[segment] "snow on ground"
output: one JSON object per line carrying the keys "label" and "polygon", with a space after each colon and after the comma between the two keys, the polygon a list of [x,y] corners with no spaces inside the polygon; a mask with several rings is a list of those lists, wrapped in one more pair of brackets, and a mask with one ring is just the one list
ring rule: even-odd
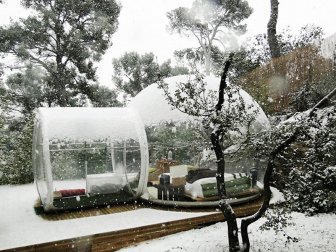
{"label": "snow on ground", "polygon": [[[140,209],[122,213],[59,221],[47,221],[36,215],[33,209],[34,202],[39,197],[34,184],[15,186],[0,186],[0,250],[16,247],[87,235],[152,224],[185,218],[200,216],[208,213],[186,213],[163,211],[148,209]],[[271,231],[258,231],[260,221],[250,226],[250,233],[252,251],[335,251],[336,243],[335,237],[336,233],[336,215],[321,215],[313,217],[307,217],[302,214],[295,213],[291,215],[296,225],[287,228],[286,233],[299,239],[297,243],[284,244],[286,239],[282,233],[276,234]],[[205,228],[185,232],[146,242],[134,247],[123,249],[124,252],[141,251],[190,251],[195,252],[228,251],[227,242],[227,232],[226,223],[219,223]],[[273,189],[274,201],[281,200],[281,195]]]}
{"label": "snow on ground", "polygon": [[[299,242],[294,242],[286,243],[286,237],[281,233],[275,234],[274,231],[260,231],[258,228],[262,220],[250,226],[249,231],[251,246],[251,252],[259,252],[270,251],[274,252],[295,251],[306,251],[304,252],[315,251],[327,252],[335,251],[336,243],[335,239],[336,231],[336,215],[330,214],[325,214],[312,217],[308,217],[299,213],[292,213],[294,225],[285,229],[285,232],[292,237],[298,238]],[[173,252],[177,251],[182,252],[208,252],[229,251],[227,233],[227,227],[226,223],[218,223],[214,225],[200,229],[193,230],[168,236],[158,239],[144,242],[136,246],[120,250],[120,252],[136,252],[140,251],[153,252]]]}
{"label": "snow on ground", "polygon": [[0,197],[1,201],[0,206],[0,250],[29,245],[82,236],[111,231],[136,227],[170,221],[185,218],[189,218],[203,215],[208,213],[186,213],[154,210],[152,209],[142,209],[109,215],[103,215],[69,220],[55,221],[47,221],[36,215],[33,208],[34,203],[38,196],[36,188],[32,183],[27,185],[13,186],[0,186]]}

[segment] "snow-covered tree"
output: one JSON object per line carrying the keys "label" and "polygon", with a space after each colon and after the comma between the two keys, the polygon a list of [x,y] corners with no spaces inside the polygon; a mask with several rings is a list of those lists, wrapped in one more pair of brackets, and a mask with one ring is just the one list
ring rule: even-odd
{"label": "snow-covered tree", "polygon": [[[10,137],[8,133],[6,122],[7,121],[7,117],[2,107],[0,105],[0,185],[2,180],[6,166],[7,162],[6,163],[7,158],[6,157],[8,153],[8,149],[6,145],[8,144]],[[0,95],[2,94],[3,90],[0,89]],[[2,82],[1,78],[0,79],[0,84],[1,86]],[[1,77],[1,72],[0,70],[0,77]]]}
{"label": "snow-covered tree", "polygon": [[[312,24],[308,24],[301,27],[297,33],[294,33],[292,29],[288,27],[276,33],[276,37],[279,47],[281,54],[279,55],[285,55],[299,49],[302,49],[308,46],[317,45],[322,40],[324,33],[322,28],[318,26]],[[247,53],[248,57],[256,63],[263,64],[270,62],[272,58],[271,50],[268,41],[268,37],[266,33],[262,34],[258,34],[254,36],[247,39],[243,42],[242,47]]]}
{"label": "snow-covered tree", "polygon": [[[226,83],[228,70],[233,58],[229,58],[225,66],[221,81],[219,85],[218,99],[214,99],[214,93],[205,94],[205,84],[201,75],[197,76],[194,81],[185,83],[180,83],[173,95],[169,93],[168,86],[164,82],[159,85],[164,91],[167,99],[170,104],[181,111],[190,115],[200,117],[204,128],[210,130],[210,139],[217,158],[217,185],[220,202],[219,206],[223,213],[228,224],[228,231],[230,251],[249,251],[250,245],[248,234],[248,226],[262,217],[268,208],[271,197],[271,192],[270,187],[274,169],[276,168],[279,161],[293,144],[302,136],[308,133],[303,124],[311,125],[311,119],[314,118],[314,112],[332,96],[336,94],[336,90],[333,91],[316,105],[307,113],[303,114],[302,119],[290,127],[281,125],[268,133],[263,132],[263,136],[256,136],[250,135],[245,144],[246,148],[251,148],[255,150],[256,156],[261,155],[268,157],[268,162],[263,182],[264,186],[264,199],[261,207],[255,215],[242,220],[241,226],[242,246],[240,246],[238,235],[238,227],[235,215],[230,205],[227,203],[224,179],[225,166],[224,155],[224,140],[228,133],[239,129],[236,123],[248,125],[253,119],[253,115],[246,113],[246,109],[242,103],[241,107],[234,104],[235,110],[226,109],[222,110],[224,103],[228,104],[232,104],[233,91]],[[326,186],[327,191],[335,182],[334,164],[329,164],[320,172],[320,178],[327,179],[323,182]],[[324,204],[330,208],[334,207],[332,201],[334,194],[327,199],[324,197]],[[321,149],[332,148],[326,152],[334,151],[334,140],[330,141],[328,139],[327,147]],[[315,178],[319,175],[316,171],[313,176],[308,173],[306,177],[308,182],[311,177]],[[298,194],[303,196],[302,191],[297,194],[293,193],[290,197],[295,198]],[[327,194],[322,195],[321,191],[317,191],[321,195],[321,199]],[[319,199],[315,198],[316,203],[320,203]],[[292,180],[293,185],[298,182]],[[317,186],[312,188],[321,189]],[[292,174],[292,178],[296,177]],[[335,115],[333,112],[333,119]]]}
{"label": "snow-covered tree", "polygon": [[[227,200],[226,190],[224,180],[225,167],[224,150],[229,147],[226,143],[230,135],[241,134],[241,128],[248,128],[251,123],[255,118],[257,111],[248,111],[248,107],[240,95],[237,87],[227,85],[227,76],[230,65],[233,59],[233,55],[230,56],[226,63],[219,86],[219,93],[206,91],[206,84],[204,81],[204,76],[198,73],[192,81],[185,83],[179,83],[177,88],[173,94],[170,93],[168,85],[161,80],[159,87],[163,89],[167,100],[172,106],[182,112],[198,118],[201,123],[204,130],[209,133],[208,137],[212,144],[213,149],[215,153],[217,161],[217,172],[216,176],[218,192],[220,202],[219,207],[223,213],[228,224],[229,241],[230,251],[239,251],[238,228],[235,215]],[[224,107],[224,99],[226,99],[226,104]]]}
{"label": "snow-covered tree", "polygon": [[[0,184],[20,184],[29,183],[33,182],[32,159],[31,159],[33,127],[33,116],[31,115],[18,120],[13,121],[11,118],[10,124],[8,118],[4,121],[0,122],[1,145],[0,154],[0,174],[1,172]],[[16,129],[12,127],[18,127]]]}
{"label": "snow-covered tree", "polygon": [[263,107],[263,109],[269,113],[280,113],[302,111],[311,107],[332,89],[332,81],[333,77],[331,60],[322,57],[317,42],[321,39],[323,32],[319,27],[309,25],[301,28],[298,34],[294,35],[288,30],[281,31],[277,36],[282,54],[280,57],[271,60],[270,51],[265,34],[261,34],[254,37],[244,44],[242,51],[246,56],[244,61],[248,63],[246,71],[241,71],[236,81],[246,89]]}
{"label": "snow-covered tree", "polygon": [[[291,119],[292,125],[299,124],[304,133],[290,146],[278,160],[275,169],[274,184],[283,192],[286,199],[286,207],[293,210],[310,214],[332,212],[336,213],[336,158],[334,154],[336,151],[336,111],[335,106],[328,106],[317,110],[313,113],[311,118],[302,122],[297,118],[303,117],[308,111],[298,114]],[[334,99],[333,104],[336,104]]]}

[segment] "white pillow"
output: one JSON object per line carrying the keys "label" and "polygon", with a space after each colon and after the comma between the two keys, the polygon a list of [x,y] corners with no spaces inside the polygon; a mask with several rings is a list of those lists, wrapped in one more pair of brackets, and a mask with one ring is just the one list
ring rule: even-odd
{"label": "white pillow", "polygon": [[[205,178],[197,180],[194,183],[190,184],[191,183],[186,183],[185,188],[185,194],[189,195],[190,197],[194,199],[199,198],[204,198],[202,187],[201,185],[203,184],[216,183],[216,177],[207,177],[209,178]],[[234,174],[224,173],[225,181],[230,181],[236,178],[235,177],[240,177],[238,173],[233,175]],[[242,174],[240,175],[246,176],[246,174]]]}

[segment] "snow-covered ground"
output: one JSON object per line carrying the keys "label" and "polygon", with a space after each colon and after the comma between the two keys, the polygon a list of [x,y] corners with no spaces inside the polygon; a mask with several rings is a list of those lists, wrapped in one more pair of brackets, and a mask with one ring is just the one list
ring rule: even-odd
{"label": "snow-covered ground", "polygon": [[[163,211],[148,209],[142,209],[121,213],[68,220],[56,221],[47,221],[36,215],[33,209],[34,202],[38,197],[34,184],[16,186],[0,186],[0,250],[16,247],[93,234],[174,220],[191,217],[200,216],[207,213],[187,213]],[[299,239],[297,243],[285,244],[285,238],[282,233],[276,234],[271,231],[258,231],[259,222],[250,227],[252,251],[335,251],[336,243],[335,237],[336,233],[336,215],[321,215],[313,217],[307,217],[302,214],[292,213],[294,225],[286,229],[286,233]],[[127,248],[121,251],[190,251],[194,252],[213,251],[228,251],[226,223],[219,223],[209,227],[185,232],[159,239],[145,242],[135,247]],[[275,199],[280,199],[280,195],[275,193]]]}
{"label": "snow-covered ground", "polygon": [[192,217],[201,216],[208,213],[189,213],[166,211],[162,211],[151,209],[140,209],[128,212],[67,220],[57,221],[47,221],[36,215],[34,211],[33,206],[38,196],[36,188],[32,183],[27,185],[13,186],[0,186],[0,250],[29,245],[82,236],[136,227]]}
{"label": "snow-covered ground", "polygon": [[[251,245],[251,251],[260,252],[269,251],[276,252],[293,251],[295,252],[300,251],[311,252],[309,251],[330,252],[335,251],[336,245],[336,215],[329,214],[325,214],[312,217],[307,217],[302,214],[292,213],[293,221],[296,225],[285,229],[286,233],[299,239],[297,242],[286,243],[286,237],[281,233],[276,234],[271,231],[262,231],[258,230],[260,222],[255,223],[250,226],[249,230]],[[134,247],[122,249],[121,252],[136,252],[140,251],[153,252],[172,252],[177,251],[182,252],[186,251],[195,252],[208,252],[229,251],[227,236],[227,228],[226,223],[218,223],[214,225],[200,229],[188,231],[154,240],[144,242]]]}

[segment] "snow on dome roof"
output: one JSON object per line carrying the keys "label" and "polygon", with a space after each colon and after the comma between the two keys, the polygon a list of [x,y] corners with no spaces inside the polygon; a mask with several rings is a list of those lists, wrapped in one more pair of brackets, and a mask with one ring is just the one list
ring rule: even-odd
{"label": "snow on dome roof", "polygon": [[136,139],[138,138],[137,131],[138,124],[142,122],[136,112],[129,108],[99,108],[77,107],[55,107],[53,108],[39,108],[38,113],[38,119],[40,126],[44,128],[44,133],[49,140],[56,139],[88,140],[114,139],[118,139],[122,140],[131,138]]}
{"label": "snow on dome roof", "polygon": [[[158,84],[155,83],[150,85],[143,90],[130,102],[129,107],[136,109],[145,125],[152,125],[167,121],[181,122],[186,121],[192,118],[176,109],[172,109],[172,106],[166,101],[163,90],[158,88]],[[258,109],[258,113],[255,121],[253,124],[253,129],[269,129],[270,125],[269,120],[259,105],[248,93],[241,89],[239,89],[239,93],[242,97],[247,105],[252,105],[251,109]],[[173,93],[177,86],[177,83],[186,82],[195,77],[194,75],[181,75],[164,79],[164,82],[168,84],[171,93]],[[220,80],[220,78],[213,76],[207,76],[203,79],[207,84],[208,90],[218,91]]]}

